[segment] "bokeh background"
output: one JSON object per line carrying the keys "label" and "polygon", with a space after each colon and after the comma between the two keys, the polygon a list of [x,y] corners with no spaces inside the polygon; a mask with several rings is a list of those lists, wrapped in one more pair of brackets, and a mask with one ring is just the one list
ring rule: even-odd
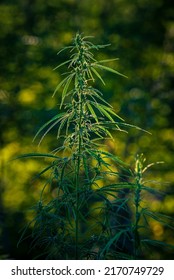
{"label": "bokeh background", "polygon": [[[67,58],[66,51],[57,56],[57,52],[63,47],[71,43],[72,38],[78,31],[94,37],[93,41],[97,44],[112,44],[96,54],[96,58],[119,58],[118,62],[111,63],[110,66],[127,75],[128,79],[106,73],[101,73],[106,82],[105,87],[97,82],[97,87],[103,91],[105,99],[112,104],[117,113],[124,118],[126,122],[139,126],[151,132],[152,135],[130,128],[128,134],[118,133],[115,136],[116,143],[108,142],[108,149],[118,155],[131,165],[137,153],[144,153],[148,163],[161,161],[165,163],[153,167],[149,175],[166,194],[163,199],[155,198],[150,203],[153,210],[159,210],[165,214],[174,216],[174,119],[174,4],[173,0],[108,0],[51,0],[47,1],[39,0],[1,0],[0,7],[0,70],[1,132],[0,136],[1,144],[0,158],[1,170],[0,201],[0,259],[32,259],[35,253],[29,250],[30,238],[25,240],[17,249],[17,244],[24,226],[33,217],[30,209],[39,198],[42,181],[32,181],[33,176],[44,166],[44,162],[31,159],[25,160],[10,161],[11,158],[24,153],[40,151],[48,152],[56,143],[55,133],[49,135],[39,148],[32,140],[39,127],[57,112],[60,99],[60,91],[53,99],[51,96],[56,86],[61,79],[61,70],[53,71],[56,66]],[[151,224],[152,238],[174,244],[174,232],[154,222]],[[155,258],[169,259],[174,256],[171,251],[161,249],[156,252]]]}

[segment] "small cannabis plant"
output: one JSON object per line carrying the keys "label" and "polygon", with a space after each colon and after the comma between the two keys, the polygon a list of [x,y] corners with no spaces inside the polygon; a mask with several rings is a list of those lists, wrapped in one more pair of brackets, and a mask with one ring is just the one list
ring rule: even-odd
{"label": "small cannabis plant", "polygon": [[[40,144],[48,132],[57,126],[57,146],[52,153],[34,153],[21,156],[22,157],[40,157],[50,160],[49,165],[36,176],[38,177],[48,173],[46,181],[41,192],[40,200],[35,207],[35,216],[32,222],[33,236],[33,246],[40,246],[45,258],[60,259],[132,259],[141,258],[145,255],[143,251],[143,246],[149,246],[153,243],[160,246],[162,242],[147,240],[145,230],[148,224],[148,216],[166,225],[168,217],[154,214],[147,208],[142,206],[142,192],[156,192],[151,188],[146,186],[142,178],[143,174],[147,168],[143,168],[143,160],[141,156],[136,159],[135,169],[131,168],[115,155],[108,152],[104,140],[108,138],[114,140],[111,131],[121,131],[127,127],[133,127],[116,114],[111,105],[107,103],[99,89],[94,87],[95,80],[98,79],[105,85],[100,71],[105,70],[124,77],[124,75],[105,65],[111,61],[115,61],[110,59],[97,61],[94,56],[92,51],[99,50],[107,45],[94,45],[88,37],[77,34],[74,39],[72,45],[65,48],[58,53],[69,51],[69,59],[55,68],[68,66],[63,80],[57,86],[53,95],[61,91],[62,93],[59,112],[39,129],[35,137],[41,135]],[[25,231],[20,240],[24,238]]]}

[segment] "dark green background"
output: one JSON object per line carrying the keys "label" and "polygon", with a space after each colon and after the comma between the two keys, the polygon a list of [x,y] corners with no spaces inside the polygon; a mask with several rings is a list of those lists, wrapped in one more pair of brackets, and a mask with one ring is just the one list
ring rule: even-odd
{"label": "dark green background", "polygon": [[[66,53],[56,56],[60,48],[71,43],[71,39],[78,31],[94,36],[93,42],[97,44],[112,44],[95,55],[99,58],[114,58],[119,57],[119,61],[109,65],[128,76],[127,79],[107,73],[101,73],[106,83],[105,87],[97,82],[96,86],[102,90],[107,101],[111,102],[117,113],[129,123],[139,126],[151,132],[152,135],[132,129],[126,134],[119,133],[115,136],[116,140],[115,147],[112,142],[107,143],[109,150],[115,153],[127,162],[132,164],[137,153],[144,153],[148,163],[159,161],[164,161],[164,163],[153,167],[148,175],[153,180],[157,180],[159,188],[166,191],[166,195],[162,200],[157,197],[149,202],[153,210],[162,212],[174,216],[174,163],[173,159],[174,145],[174,107],[174,2],[170,0],[108,0],[51,0],[47,1],[39,0],[13,0],[5,1],[1,0],[0,9],[0,61],[1,141],[1,175],[0,198],[0,218],[1,258],[24,259],[33,258],[34,252],[29,252],[30,240],[26,240],[17,248],[16,244],[20,237],[21,231],[27,221],[31,220],[32,214],[28,209],[38,200],[42,182],[32,182],[32,176],[38,172],[44,163],[32,160],[9,162],[12,157],[24,153],[38,151],[48,151],[57,144],[54,133],[44,140],[41,147],[37,148],[37,141],[32,143],[33,137],[39,127],[59,110],[57,105],[60,101],[60,91],[53,99],[51,96],[57,84],[61,79],[61,70],[53,72],[53,68],[66,59]],[[169,243],[174,244],[173,232],[168,230],[156,223],[151,223],[152,237]],[[154,258],[171,258],[174,256],[166,250],[157,250]]]}

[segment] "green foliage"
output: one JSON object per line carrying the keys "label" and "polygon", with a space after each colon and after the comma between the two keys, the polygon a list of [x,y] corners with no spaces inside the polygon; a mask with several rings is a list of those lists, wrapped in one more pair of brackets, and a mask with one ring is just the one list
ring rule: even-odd
{"label": "green foliage", "polygon": [[[38,131],[35,138],[42,133],[40,143],[52,128],[58,125],[57,138],[61,142],[51,154],[43,153],[31,153],[23,155],[19,158],[31,157],[52,159],[53,161],[36,176],[38,178],[46,172],[50,172],[49,177],[42,189],[39,201],[34,209],[36,215],[29,225],[33,225],[33,238],[32,247],[40,246],[44,257],[56,259],[134,259],[145,257],[144,245],[153,246],[166,246],[164,242],[145,238],[143,232],[147,230],[149,218],[174,230],[173,220],[167,216],[152,211],[146,206],[141,205],[146,202],[143,198],[142,192],[152,192],[151,188],[147,186],[143,180],[143,174],[153,164],[143,167],[144,161],[142,156],[136,158],[134,171],[118,157],[107,151],[107,147],[103,144],[106,139],[114,139],[110,131],[121,131],[120,125],[127,127],[131,126],[115,113],[111,105],[106,103],[102,93],[91,85],[98,79],[105,84],[98,70],[105,70],[124,77],[121,73],[109,67],[101,65],[112,60],[96,60],[91,50],[97,50],[106,46],[93,44],[80,34],[78,32],[74,39],[72,46],[64,48],[59,54],[68,49],[71,57],[56,68],[67,65],[69,71],[65,73],[66,77],[57,85],[54,95],[61,89],[62,96],[59,108],[65,111],[57,114],[43,125]],[[25,230],[19,242],[25,237]],[[170,248],[174,246],[166,245]]]}
{"label": "green foliage", "polygon": [[[16,244],[20,236],[20,229],[33,218],[31,211],[25,211],[38,200],[40,195],[40,190],[48,179],[51,168],[37,179],[37,175],[49,165],[51,165],[51,158],[41,158],[37,160],[33,157],[23,160],[8,163],[9,159],[17,155],[29,153],[33,151],[40,153],[53,150],[61,143],[62,138],[55,140],[54,134],[57,126],[55,125],[39,147],[32,143],[32,138],[41,125],[57,114],[57,103],[61,102],[60,93],[61,87],[56,94],[56,98],[49,98],[53,90],[60,81],[66,77],[61,76],[62,68],[52,71],[57,64],[56,51],[64,46],[68,46],[77,30],[81,30],[86,34],[91,34],[95,37],[97,42],[112,43],[107,48],[93,49],[98,61],[108,60],[112,57],[120,57],[120,60],[104,62],[102,64],[125,73],[130,79],[124,79],[103,69],[96,68],[105,84],[98,77],[94,85],[102,91],[105,101],[113,106],[117,114],[125,117],[124,127],[119,123],[120,129],[126,129],[126,121],[143,127],[152,133],[151,137],[141,130],[129,129],[129,134],[123,133],[108,129],[115,141],[115,145],[108,139],[104,140],[109,152],[120,157],[132,166],[134,155],[143,152],[149,162],[164,161],[165,165],[155,165],[145,173],[151,192],[145,197],[148,205],[152,207],[153,211],[160,211],[164,214],[174,216],[174,197],[173,193],[174,175],[174,163],[172,155],[174,151],[173,110],[173,103],[174,97],[173,90],[174,34],[173,30],[174,24],[173,16],[174,12],[172,1],[166,0],[148,1],[141,0],[133,1],[103,0],[93,1],[55,0],[45,1],[37,0],[33,1],[27,0],[6,1],[2,0],[0,6],[1,17],[0,52],[1,65],[0,69],[1,147],[1,158],[0,162],[1,170],[0,199],[1,216],[0,221],[0,234],[2,255],[7,255],[12,259],[33,258],[34,255],[39,254],[39,248],[35,251],[28,251],[29,242],[27,238],[17,249]],[[174,244],[173,230],[152,220],[149,224],[150,230],[146,237]],[[163,247],[157,248],[151,246],[151,250],[146,250],[146,258],[173,259],[173,253]],[[60,53],[59,60],[60,64],[67,60],[67,51]],[[158,188],[164,192],[164,196],[154,191]],[[44,133],[53,122],[43,130],[40,135]],[[31,232],[31,227],[29,227],[27,235]],[[100,179],[96,182],[101,186]],[[96,117],[99,112],[96,108]]]}

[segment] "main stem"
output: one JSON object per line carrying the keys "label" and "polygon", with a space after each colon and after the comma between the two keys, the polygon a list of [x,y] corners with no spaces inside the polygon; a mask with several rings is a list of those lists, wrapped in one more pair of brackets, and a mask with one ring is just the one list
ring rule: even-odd
{"label": "main stem", "polygon": [[76,200],[76,206],[75,213],[76,211],[75,232],[75,255],[76,259],[79,259],[79,217],[80,207],[79,198],[80,176],[80,170],[81,160],[82,148],[83,134],[82,130],[83,114],[83,97],[82,97],[86,87],[85,61],[84,54],[85,50],[83,46],[81,38],[78,35],[76,38],[76,44],[78,52],[78,58],[76,64],[76,69],[75,67],[77,81],[76,86],[76,91],[78,100],[78,104],[77,125],[77,140],[78,138],[77,144],[76,157],[77,159],[75,171],[76,173],[75,178]]}
{"label": "main stem", "polygon": [[136,183],[135,198],[134,203],[135,201],[135,216],[134,233],[134,259],[137,259],[138,255],[138,253],[140,245],[139,225],[140,217],[141,216],[140,211],[141,192],[141,172],[139,171],[136,178]]}
{"label": "main stem", "polygon": [[79,210],[80,212],[79,205],[79,180],[80,172],[81,154],[81,144],[82,140],[81,135],[81,129],[82,113],[82,109],[81,94],[78,95],[80,95],[79,102],[79,114],[80,112],[78,127],[78,142],[77,157],[76,174],[75,184],[76,186],[76,213],[75,230],[75,254],[77,261],[79,258],[79,252],[78,248],[79,240]]}
{"label": "main stem", "polygon": [[135,194],[136,198],[135,199],[136,204],[135,205],[136,208],[135,211],[135,218],[134,233],[134,258],[136,259],[138,254],[139,242],[139,233],[138,229],[140,217],[139,208],[139,197],[140,191],[138,186]]}

